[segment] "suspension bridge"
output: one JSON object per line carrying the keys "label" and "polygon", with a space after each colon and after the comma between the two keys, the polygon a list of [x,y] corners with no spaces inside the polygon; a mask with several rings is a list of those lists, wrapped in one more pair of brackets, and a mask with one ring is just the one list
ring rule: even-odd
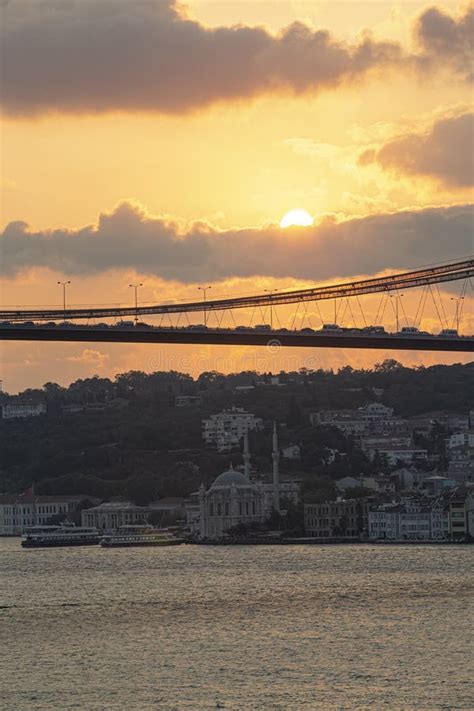
{"label": "suspension bridge", "polygon": [[[65,297],[62,308],[33,308],[11,307],[0,311],[0,339],[7,340],[206,344],[387,349],[473,352],[474,336],[460,333],[465,301],[470,295],[474,273],[474,260],[470,258],[385,276],[303,289],[274,291],[216,299],[202,299],[194,301],[139,304],[135,297],[135,305],[87,306],[67,307]],[[420,330],[427,308],[431,308],[438,325],[436,333]],[[417,290],[414,314],[407,314],[401,297],[409,290]],[[439,285],[457,281],[460,285],[457,296],[443,297]],[[362,302],[367,296],[378,300],[370,318]],[[321,306],[328,301],[332,302],[330,323],[322,314]],[[293,308],[283,327],[279,312],[289,306]],[[455,302],[455,313],[451,314],[446,303],[446,297]],[[200,314],[201,323],[193,323],[190,317]],[[393,317],[395,322],[390,331],[386,322]],[[142,320],[158,317],[161,321],[152,323]],[[245,323],[237,324],[235,314]],[[310,319],[319,321],[317,327]]]}

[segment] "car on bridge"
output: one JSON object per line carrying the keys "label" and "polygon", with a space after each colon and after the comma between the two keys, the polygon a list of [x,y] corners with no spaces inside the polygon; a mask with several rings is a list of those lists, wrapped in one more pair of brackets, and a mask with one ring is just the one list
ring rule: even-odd
{"label": "car on bridge", "polygon": [[315,330],[309,327],[304,327],[306,328],[301,329],[301,333],[315,333]]}
{"label": "car on bridge", "polygon": [[458,337],[459,335],[457,329],[452,329],[446,328],[448,329],[442,329],[440,333],[439,332],[439,336],[444,337]]}
{"label": "car on bridge", "polygon": [[254,327],[255,330],[260,331],[271,331],[272,329],[270,325],[268,324],[259,324]]}
{"label": "car on bridge", "polygon": [[398,333],[402,335],[419,335],[420,333],[418,328],[413,326],[408,326],[410,327],[402,327],[400,331]]}
{"label": "car on bridge", "polygon": [[115,328],[132,329],[134,328],[134,322],[132,321],[120,321],[114,325]]}
{"label": "car on bridge", "polygon": [[363,331],[367,333],[376,334],[386,334],[385,328],[382,326],[366,326],[368,327],[364,327]]}
{"label": "car on bridge", "polygon": [[323,324],[321,331],[325,333],[330,332],[339,332],[339,333],[343,331],[342,327],[336,324]]}

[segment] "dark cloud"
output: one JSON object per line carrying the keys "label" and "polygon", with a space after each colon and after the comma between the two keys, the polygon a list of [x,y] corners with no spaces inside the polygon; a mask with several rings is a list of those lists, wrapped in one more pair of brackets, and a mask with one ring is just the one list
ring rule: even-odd
{"label": "dark cloud", "polygon": [[455,70],[470,80],[474,79],[473,62],[474,38],[474,5],[470,4],[464,15],[456,19],[450,16],[437,7],[432,7],[423,12],[416,24],[415,29],[416,37],[422,49],[423,55],[437,66],[442,66],[444,62],[449,64],[451,69]]}
{"label": "dark cloud", "polygon": [[464,256],[473,252],[473,213],[472,206],[456,206],[373,216],[337,223],[330,219],[317,226],[282,230],[275,226],[258,229],[233,230],[219,232],[200,223],[181,235],[175,225],[146,215],[133,205],[124,202],[113,213],[100,216],[98,227],[89,227],[76,231],[31,232],[25,222],[10,223],[0,236],[0,261],[2,274],[10,276],[32,267],[43,266],[71,275],[100,273],[108,270],[132,268],[144,274],[153,274],[165,279],[190,283],[199,281],[262,275],[299,278],[313,280],[375,273],[386,268],[406,268]]}
{"label": "dark cloud", "polygon": [[378,162],[382,167],[400,173],[434,177],[447,186],[458,188],[465,188],[474,185],[474,113],[467,113],[460,116],[441,119],[434,123],[430,131],[425,134],[408,133],[390,140],[377,151],[372,149],[364,152],[359,159],[360,166]]}
{"label": "dark cloud", "polygon": [[[76,113],[116,110],[182,113],[207,106],[217,101],[244,99],[272,91],[308,92],[330,87],[361,77],[371,70],[406,63],[408,67],[421,66],[424,55],[406,58],[398,44],[375,41],[367,36],[354,46],[338,41],[327,31],[314,31],[301,23],[295,23],[274,37],[263,28],[240,26],[210,29],[181,15],[172,0],[12,0],[3,11],[2,50],[2,104],[4,111],[12,115],[33,115],[53,111]],[[419,21],[417,32],[429,65],[441,53],[444,65],[451,52],[455,57],[452,62],[464,73],[464,60],[469,48],[464,38],[466,18],[455,20],[431,9]],[[443,29],[433,30],[433,13],[455,27],[456,42],[451,45],[448,35]]]}

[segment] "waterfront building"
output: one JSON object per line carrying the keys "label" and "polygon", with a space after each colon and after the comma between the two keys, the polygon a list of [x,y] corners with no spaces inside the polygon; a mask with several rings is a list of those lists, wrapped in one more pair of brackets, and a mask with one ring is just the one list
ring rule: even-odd
{"label": "waterfront building", "polygon": [[203,438],[206,445],[215,447],[220,451],[224,451],[239,445],[242,438],[251,430],[259,430],[263,428],[263,420],[250,413],[245,412],[243,408],[238,408],[234,407],[229,410],[224,410],[220,413],[213,415],[209,418],[203,421]]}
{"label": "waterfront building", "polygon": [[449,510],[443,497],[432,499],[408,499],[395,503],[384,504],[371,508],[368,515],[368,524],[369,540],[414,541],[431,541],[447,540],[450,536],[450,519]]}
{"label": "waterfront building", "polygon": [[37,416],[46,413],[46,404],[43,402],[28,402],[20,400],[13,400],[2,404],[2,419],[23,418]]}
{"label": "waterfront building", "polygon": [[101,531],[112,531],[120,526],[146,524],[148,521],[150,514],[157,513],[163,515],[168,515],[185,516],[184,498],[170,498],[155,501],[146,506],[139,506],[129,501],[113,501],[105,502],[97,506],[82,511],[82,526],[94,527]]}
{"label": "waterfront building", "polygon": [[304,522],[306,534],[311,537],[324,539],[335,538],[349,538],[360,539],[367,530],[368,514],[369,503],[367,499],[351,499],[345,500],[340,498],[335,501],[320,503],[304,504]]}
{"label": "waterfront building", "polygon": [[0,536],[11,536],[22,535],[27,528],[34,526],[47,525],[52,516],[70,514],[77,510],[84,501],[99,501],[90,497],[80,495],[58,496],[47,496],[35,495],[34,492],[29,491],[19,495],[12,495],[6,494],[0,495]]}

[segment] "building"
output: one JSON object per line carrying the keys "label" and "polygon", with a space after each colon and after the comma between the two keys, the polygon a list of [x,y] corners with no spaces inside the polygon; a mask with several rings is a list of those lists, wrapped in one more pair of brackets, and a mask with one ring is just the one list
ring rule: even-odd
{"label": "building", "polygon": [[27,492],[19,495],[0,494],[0,536],[13,536],[22,535],[27,528],[34,526],[47,525],[52,516],[67,515],[76,511],[84,501],[91,500],[91,497],[78,495],[62,496],[42,496]]}
{"label": "building", "polygon": [[377,436],[371,436],[367,437],[363,437],[360,444],[363,452],[367,455],[369,459],[373,460],[377,452],[381,450],[400,448],[410,448],[412,445],[412,440],[410,436],[389,437]]}
{"label": "building", "polygon": [[121,526],[128,525],[138,525],[148,523],[150,514],[185,516],[184,499],[180,498],[170,498],[152,502],[146,506],[139,506],[129,501],[115,501],[105,502],[97,506],[82,511],[82,525],[95,527],[104,532],[112,531]]}
{"label": "building", "polygon": [[381,457],[386,459],[388,465],[392,466],[396,466],[399,462],[403,464],[410,464],[427,460],[428,454],[426,449],[411,447],[381,447],[375,451],[372,457],[372,460],[377,453]]}
{"label": "building", "polygon": [[449,528],[450,513],[442,499],[421,499],[417,500],[408,500],[397,503],[385,504],[372,508],[368,514],[368,531],[370,540],[415,541],[446,540],[450,537]]}
{"label": "building", "polygon": [[259,430],[263,428],[263,420],[252,414],[245,412],[243,408],[238,408],[234,407],[230,410],[226,410],[203,421],[203,438],[206,445],[215,447],[220,451],[224,451],[232,448],[238,446],[242,438],[251,430]]}
{"label": "building", "polygon": [[335,501],[304,505],[304,518],[306,534],[311,537],[324,539],[337,538],[349,538],[360,539],[367,530],[368,514],[368,499],[357,499],[345,500],[341,498]]}
{"label": "building", "polygon": [[295,444],[291,444],[282,448],[281,452],[283,459],[298,460],[301,458],[301,449],[299,445]]}
{"label": "building", "polygon": [[433,475],[429,476],[426,476],[423,483],[423,488],[432,495],[435,495],[443,491],[443,489],[456,487],[459,484],[453,479],[439,475]]}
{"label": "building", "polygon": [[43,402],[28,402],[17,400],[13,400],[2,404],[2,419],[23,418],[37,416],[46,413],[46,404]]}
{"label": "building", "polygon": [[451,449],[461,447],[474,449],[474,431],[466,431],[464,432],[456,433],[447,438],[446,443],[446,448],[448,455]]}
{"label": "building", "polygon": [[425,479],[428,475],[426,472],[420,471],[415,468],[411,468],[401,467],[392,472],[390,476],[395,485],[395,489],[398,491],[409,490],[422,486]]}
{"label": "building", "polygon": [[385,406],[381,403],[377,402],[373,402],[366,405],[362,407],[358,408],[357,412],[359,416],[363,419],[368,421],[381,420],[386,420],[392,417],[393,413],[393,408]]}
{"label": "building", "polygon": [[[248,525],[265,522],[273,511],[280,512],[280,499],[284,497],[297,502],[299,495],[299,486],[297,482],[280,482],[279,471],[279,453],[277,432],[275,423],[273,433],[272,463],[272,483],[265,483],[261,480],[252,480],[250,474],[250,456],[248,434],[244,433],[244,472],[237,471],[233,467],[219,475],[207,491],[202,484],[199,490],[199,534],[202,539],[218,539],[223,537],[229,529],[241,524]],[[192,529],[197,527],[195,503],[189,502],[187,519],[188,527]]]}
{"label": "building", "polygon": [[190,407],[197,406],[201,405],[202,401],[202,397],[198,395],[199,396],[189,395],[177,395],[175,398],[175,407]]}
{"label": "building", "polygon": [[244,474],[231,468],[219,475],[208,490],[202,484],[199,491],[200,511],[200,537],[206,539],[218,539],[223,537],[228,530],[240,524],[262,523],[265,519],[264,506],[264,496],[261,486],[251,483]]}

